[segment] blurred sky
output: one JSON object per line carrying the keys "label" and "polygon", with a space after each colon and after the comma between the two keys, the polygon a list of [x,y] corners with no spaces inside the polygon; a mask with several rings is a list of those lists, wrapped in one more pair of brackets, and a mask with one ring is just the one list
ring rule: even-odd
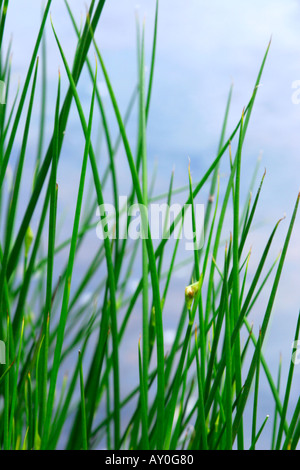
{"label": "blurred sky", "polygon": [[[192,168],[202,167],[203,162],[209,162],[216,149],[229,86],[234,81],[234,90],[228,130],[235,125],[243,107],[248,102],[263,55],[271,35],[273,39],[249,130],[245,151],[244,164],[246,168],[251,167],[259,152],[263,149],[263,163],[268,169],[268,179],[274,191],[280,192],[279,205],[279,210],[288,210],[300,185],[297,176],[299,172],[298,156],[300,139],[298,130],[300,122],[300,106],[292,103],[292,82],[300,78],[300,57],[299,2],[291,0],[281,1],[261,1],[241,2],[233,0],[226,2],[216,0],[210,1],[188,0],[184,3],[177,0],[160,0],[157,57],[153,95],[149,125],[149,148],[150,158],[158,157],[162,167],[181,166],[186,167],[188,155],[192,160]],[[146,60],[149,64],[155,5],[155,0],[145,0],[138,3],[132,0],[107,0],[96,36],[119,100],[124,109],[136,81],[136,53],[135,12],[138,11],[140,19],[146,18]],[[9,9],[6,39],[13,33],[13,66],[15,84],[19,76],[23,77],[35,39],[41,14],[40,1],[29,0],[24,3],[11,0]],[[74,58],[75,36],[62,0],[53,0],[51,12],[55,27],[70,61]],[[55,91],[58,67],[64,69],[48,23],[48,76]],[[86,1],[69,0],[79,22],[86,10]],[[86,89],[89,97],[90,84],[86,83],[81,86]],[[50,92],[52,103],[54,94]]]}

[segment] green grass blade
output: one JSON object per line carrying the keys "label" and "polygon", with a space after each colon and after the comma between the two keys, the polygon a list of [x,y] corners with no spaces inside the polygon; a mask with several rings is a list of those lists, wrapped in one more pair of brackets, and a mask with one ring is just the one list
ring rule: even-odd
{"label": "green grass blade", "polygon": [[44,13],[39,32],[31,59],[26,78],[20,100],[16,115],[10,137],[0,168],[0,188],[2,188],[4,178],[7,166],[11,153],[16,134],[20,120],[28,89],[32,73],[34,69],[35,64],[38,51],[42,37],[45,25],[48,15],[52,0],[48,0]]}
{"label": "green grass blade", "polygon": [[54,397],[58,372],[64,336],[65,327],[67,318],[71,283],[73,269],[77,242],[83,196],[84,187],[87,165],[90,146],[90,139],[91,135],[93,112],[94,108],[95,88],[96,79],[95,77],[94,89],[91,102],[89,119],[88,130],[83,159],[79,186],[74,220],[68,265],[61,310],[60,321],[60,326],[58,332],[51,376],[47,407],[47,411],[45,425],[42,442],[44,448],[49,438],[50,425],[54,401]]}
{"label": "green grass blade", "polygon": [[[261,345],[264,339],[271,314],[274,302],[286,255],[294,224],[298,208],[299,203],[300,193],[297,198],[297,199],[288,230],[276,274],[271,293],[265,314],[261,329]],[[234,439],[239,428],[240,422],[245,406],[248,396],[250,388],[256,368],[258,349],[257,347],[254,354],[247,376],[244,386],[243,392],[240,400],[235,419],[233,425],[233,437]]]}
{"label": "green grass blade", "polygon": [[[285,394],[283,402],[283,407],[277,437],[276,446],[276,450],[279,450],[280,448],[282,438],[284,429],[284,423],[286,416],[289,400],[290,395],[293,376],[295,363],[294,364],[293,357],[290,362],[289,372],[288,375],[287,382],[285,390]],[[300,314],[299,312],[295,333],[294,344],[297,344],[299,336],[300,326]]]}
{"label": "green grass blade", "polygon": [[82,363],[82,356],[80,350],[79,352],[79,361],[80,381],[81,399],[82,427],[82,442],[83,450],[88,450],[87,430],[86,413],[85,399],[84,384],[83,372]]}
{"label": "green grass blade", "polygon": [[259,332],[258,347],[258,363],[256,371],[255,383],[254,394],[253,410],[252,417],[252,444],[251,446],[254,451],[255,449],[256,437],[256,433],[257,411],[258,402],[259,382],[260,366],[261,358],[261,339],[260,334]]}
{"label": "green grass blade", "polygon": [[269,415],[267,415],[261,426],[250,447],[249,450],[255,450],[255,445],[257,442],[265,426],[265,425],[269,418]]}
{"label": "green grass blade", "polygon": [[[143,370],[142,359],[141,354],[140,341],[139,344],[138,352],[139,356],[139,366],[140,388],[140,394],[141,410],[142,432],[142,450],[149,450],[149,444],[148,433],[149,435],[148,426],[148,416],[146,398],[145,381]],[[149,387],[147,382],[146,387]]]}

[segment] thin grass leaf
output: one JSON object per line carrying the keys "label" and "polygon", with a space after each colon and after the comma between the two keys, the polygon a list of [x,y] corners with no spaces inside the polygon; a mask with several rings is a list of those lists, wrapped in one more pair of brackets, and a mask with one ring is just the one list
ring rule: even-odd
{"label": "thin grass leaf", "polygon": [[68,308],[72,275],[74,263],[77,241],[83,196],[84,186],[88,159],[90,144],[90,140],[92,125],[92,120],[94,107],[95,89],[96,78],[95,77],[94,89],[91,102],[87,135],[81,172],[74,220],[68,265],[61,310],[60,321],[60,326],[58,332],[51,376],[49,393],[48,397],[46,418],[44,431],[42,441],[42,445],[44,448],[48,440],[52,413],[54,402],[54,397],[58,372],[66,322],[68,313]]}
{"label": "thin grass leaf", "polygon": [[254,394],[253,410],[252,419],[252,444],[251,446],[252,450],[255,450],[255,443],[257,442],[256,435],[257,410],[258,402],[259,380],[260,367],[261,357],[261,336],[259,331],[258,348],[258,363],[256,371],[255,383]]}
{"label": "thin grass leaf", "polygon": [[252,442],[251,446],[250,446],[249,450],[255,450],[255,445],[257,442],[265,426],[265,425],[269,418],[269,415],[267,415],[259,430],[257,434]]}

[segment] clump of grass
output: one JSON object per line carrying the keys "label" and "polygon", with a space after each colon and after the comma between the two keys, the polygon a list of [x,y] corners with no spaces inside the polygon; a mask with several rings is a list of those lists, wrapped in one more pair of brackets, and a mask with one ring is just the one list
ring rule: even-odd
{"label": "clump of grass", "polygon": [[[124,118],[94,35],[106,0],[91,1],[84,26],[80,30],[66,0],[66,19],[71,21],[78,40],[72,68],[67,61],[62,42],[55,31],[55,17],[50,23],[68,80],[68,91],[62,100],[60,73],[58,79],[55,113],[51,124],[53,131],[44,156],[47,77],[45,31],[52,0],[47,2],[27,73],[13,99],[9,101],[11,72],[10,47],[5,52],[2,47],[9,0],[0,1],[0,80],[6,83],[6,104],[0,105],[0,206],[1,228],[0,257],[0,337],[6,342],[6,364],[1,364],[0,383],[1,406],[0,413],[0,441],[2,449],[90,449],[100,445],[110,449],[255,449],[269,417],[259,415],[260,377],[265,374],[274,401],[272,407],[273,432],[269,442],[272,449],[296,449],[300,436],[300,399],[293,410],[290,400],[294,367],[292,358],[282,400],[280,396],[280,373],[276,385],[263,354],[263,347],[299,204],[298,195],[280,255],[276,260],[270,260],[270,251],[280,220],[275,225],[252,275],[248,272],[250,253],[244,252],[253,223],[265,174],[253,200],[249,197],[242,209],[240,200],[241,170],[244,141],[270,45],[266,50],[251,97],[235,127],[227,139],[227,123],[232,95],[232,87],[229,92],[217,155],[207,170],[193,183],[190,167],[187,173],[187,187],[173,189],[173,172],[166,194],[153,196],[148,174],[147,129],[154,75],[158,19],[158,1],[156,7],[149,81],[145,80],[144,30],[137,21],[138,75]],[[73,284],[78,253],[95,227],[93,220],[97,206],[104,205],[106,182],[110,179],[117,215],[124,209],[118,206],[119,195],[118,172],[115,158],[119,145],[123,145],[131,176],[130,203],[136,202],[147,207],[157,197],[170,203],[175,194],[186,192],[186,204],[172,222],[164,221],[164,234],[172,234],[182,223],[190,206],[194,232],[196,232],[195,199],[208,184],[210,193],[204,220],[204,246],[194,250],[190,274],[182,285],[182,305],[172,347],[166,356],[164,346],[164,311],[174,273],[182,264],[176,262],[179,250],[179,237],[172,246],[164,236],[155,247],[147,221],[142,225],[147,238],[131,243],[121,235],[117,216],[114,239],[105,214],[101,214],[101,224],[105,237],[85,271],[76,274],[80,282]],[[76,203],[71,237],[58,244],[57,225],[58,195],[57,174],[61,159],[64,136],[73,101],[75,103],[85,145],[78,188],[74,188]],[[40,111],[40,126],[37,143],[38,155],[30,184],[32,189],[28,202],[20,199],[37,90],[37,77],[42,73],[42,97]],[[121,347],[128,337],[137,347],[136,383],[129,394],[123,395],[120,370],[122,366]],[[99,110],[109,159],[104,173],[92,137],[95,109]],[[97,76],[101,73],[105,80],[118,126],[118,134],[113,141],[109,119],[97,85]],[[250,326],[248,318],[266,284],[271,288],[262,322],[257,332]],[[88,115],[84,111],[77,87],[84,66],[88,71],[93,87]],[[135,152],[125,129],[136,100],[138,108],[138,132]],[[141,278],[134,292],[127,297],[129,280],[134,266],[142,264]],[[134,311],[141,318],[142,332],[140,339],[133,336],[128,325]],[[230,159],[229,176],[220,192],[219,165],[228,155]],[[7,169],[16,150],[18,154],[11,192],[6,188]],[[80,349],[70,376],[59,381],[64,365]],[[64,249],[67,254],[65,267],[57,273],[55,261]],[[252,406],[252,424],[245,426],[245,407]],[[228,231],[224,223],[226,214],[231,211],[233,215],[233,227]],[[90,285],[95,285],[92,298],[83,303],[83,294]],[[38,230],[33,234],[31,223],[38,211]],[[93,47],[97,60],[95,66],[87,54]],[[20,148],[16,142],[16,132],[24,133]],[[88,168],[93,176],[91,184],[86,184]],[[298,340],[300,324],[299,315],[294,340]],[[37,51],[42,48],[42,72]],[[236,155],[232,155],[232,144],[236,144]]]}

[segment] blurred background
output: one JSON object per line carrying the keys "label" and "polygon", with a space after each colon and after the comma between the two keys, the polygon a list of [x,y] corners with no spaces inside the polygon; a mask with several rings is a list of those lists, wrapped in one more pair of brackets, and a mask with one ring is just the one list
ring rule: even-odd
{"label": "blurred background", "polygon": [[[246,249],[253,245],[249,270],[257,264],[269,235],[277,220],[286,214],[287,218],[281,225],[275,239],[270,259],[274,260],[281,248],[300,185],[300,106],[293,97],[293,83],[300,79],[300,3],[294,0],[253,0],[249,2],[213,0],[209,1],[197,0],[160,0],[157,51],[152,99],[148,127],[148,157],[150,174],[157,170],[155,194],[166,192],[172,169],[175,168],[174,188],[188,184],[188,158],[190,158],[193,181],[198,182],[216,155],[228,93],[233,82],[233,92],[227,132],[227,138],[236,125],[243,109],[250,99],[261,62],[271,36],[272,42],[259,89],[244,146],[242,166],[242,198],[246,198],[251,179],[260,155],[261,161],[258,172],[257,187],[265,168],[267,172],[256,216],[256,228],[251,234]],[[137,81],[136,15],[146,24],[146,63],[150,65],[155,6],[155,0],[106,0],[96,37],[121,108],[124,113]],[[265,356],[272,372],[276,374],[280,352],[283,359],[283,380],[285,380],[291,354],[291,348],[300,302],[300,218],[298,217],[287,256],[265,347]],[[35,0],[20,2],[11,0],[7,20],[5,47],[12,36],[12,100],[19,81],[23,84],[39,26],[43,2]],[[78,180],[84,143],[79,119],[75,107],[68,123],[59,170],[59,208],[63,220],[61,238],[71,231],[74,205],[74,183]],[[47,28],[47,108],[45,148],[52,134],[58,70],[62,72],[62,95],[66,90],[68,82],[49,22]],[[76,37],[64,3],[60,0],[53,0],[51,16],[70,65],[75,53]],[[176,274],[166,312],[165,324],[171,341],[174,315],[174,310],[183,299],[184,288],[190,273],[190,267],[186,266]],[[37,100],[34,117],[37,135],[31,134],[26,170],[29,184],[23,188],[24,198],[28,197],[36,155],[40,105]],[[129,190],[129,175],[125,155],[121,146],[118,155],[119,182],[126,195]],[[106,106],[113,135],[117,137],[117,127],[106,89],[99,73],[99,86]],[[91,84],[87,73],[83,72],[78,87],[82,99],[88,109],[91,93]],[[82,0],[69,0],[78,24],[83,23],[86,12],[86,2]],[[81,254],[77,268],[84,267],[87,258],[92,257],[98,241],[94,232],[89,244]],[[268,288],[256,308],[257,316],[251,317],[257,332],[260,319],[265,310],[268,293]],[[295,370],[292,404],[296,403],[300,388],[300,365]],[[130,358],[135,359],[140,327],[133,325],[134,345],[131,355],[130,342],[126,346]],[[135,109],[127,129],[129,136],[135,142],[137,130]],[[268,412],[268,387],[262,379],[261,388],[265,387],[265,394],[259,405],[262,412]],[[134,381],[137,373],[125,364],[123,369],[127,382]],[[228,175],[228,155],[221,167],[221,194],[222,190],[222,175]],[[101,123],[95,119],[93,138],[97,141]],[[105,143],[99,165],[107,159]],[[268,432],[264,432],[260,443],[269,442]],[[207,188],[198,201],[205,203],[207,198]],[[139,279],[138,272],[133,274],[132,285]],[[108,203],[111,195],[108,187],[107,192]],[[90,59],[95,54],[91,48]],[[273,423],[267,423],[270,431]]]}

